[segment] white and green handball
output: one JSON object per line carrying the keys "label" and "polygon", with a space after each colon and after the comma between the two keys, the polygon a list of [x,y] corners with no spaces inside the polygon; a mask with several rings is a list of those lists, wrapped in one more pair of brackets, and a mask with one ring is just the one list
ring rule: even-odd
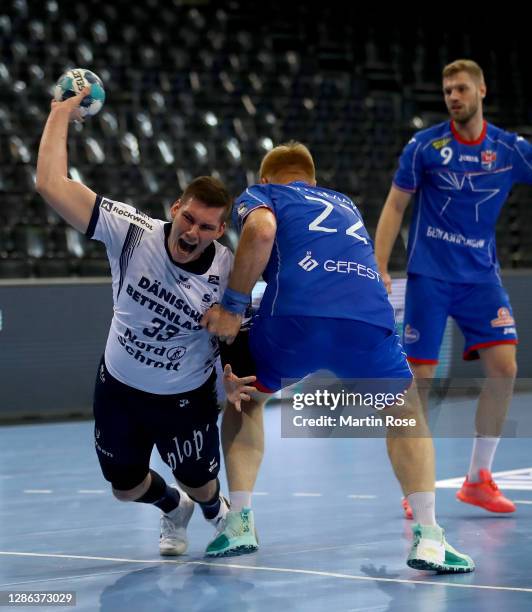
{"label": "white and green handball", "polygon": [[87,69],[81,68],[74,68],[64,73],[58,80],[54,89],[54,99],[57,101],[63,101],[78,94],[85,86],[91,86],[91,93],[83,99],[80,105],[80,113],[83,118],[96,115],[101,109],[105,100],[105,93],[101,79],[93,72]]}

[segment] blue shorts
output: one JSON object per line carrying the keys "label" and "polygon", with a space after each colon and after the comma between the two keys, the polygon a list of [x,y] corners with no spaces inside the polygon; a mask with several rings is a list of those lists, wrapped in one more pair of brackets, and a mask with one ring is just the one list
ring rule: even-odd
{"label": "blue shorts", "polygon": [[410,362],[417,363],[436,364],[448,316],[453,317],[465,337],[465,344],[463,357],[466,361],[480,358],[477,350],[500,344],[517,344],[518,340],[509,297],[502,285],[494,283],[469,284],[448,282],[425,276],[410,274],[407,282],[403,336],[403,343]]}
{"label": "blue shorts", "polygon": [[406,379],[409,387],[412,374],[398,336],[394,331],[355,320],[312,317],[274,317],[257,315],[253,320],[250,332],[249,346],[256,365],[257,387],[262,392],[274,392],[286,385],[286,380],[296,381],[319,370],[328,370],[341,379]]}

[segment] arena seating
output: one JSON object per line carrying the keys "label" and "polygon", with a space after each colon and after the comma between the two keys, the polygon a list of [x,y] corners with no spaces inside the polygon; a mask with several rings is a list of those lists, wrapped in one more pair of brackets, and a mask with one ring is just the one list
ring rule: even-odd
{"label": "arena seating", "polygon": [[[258,15],[255,3],[233,0],[228,2],[147,0],[139,5],[128,2],[5,0],[0,26],[0,278],[108,275],[109,271],[102,246],[78,236],[34,193],[36,154],[55,79],[68,67],[81,66],[93,69],[105,83],[107,100],[102,113],[71,129],[69,152],[71,178],[82,180],[98,193],[127,202],[154,216],[164,217],[185,184],[195,175],[212,173],[225,181],[235,195],[255,179],[261,156],[275,144],[293,138],[307,143],[316,157],[319,183],[350,194],[359,206],[372,236],[402,147],[414,131],[446,117],[439,78],[442,65],[460,56],[473,57],[484,67],[489,89],[485,115],[496,124],[532,137],[531,83],[528,75],[525,24],[513,23],[516,34],[513,48],[491,36],[489,46],[484,38],[489,18],[479,15],[476,22],[449,18],[443,29],[422,15],[383,16],[380,10],[361,15],[357,6],[343,3],[272,3]],[[503,266],[514,268],[532,266],[530,187],[517,187],[503,210],[498,227],[499,254]],[[392,256],[393,270],[405,269],[404,230]],[[236,238],[231,231],[225,241],[234,246]]]}

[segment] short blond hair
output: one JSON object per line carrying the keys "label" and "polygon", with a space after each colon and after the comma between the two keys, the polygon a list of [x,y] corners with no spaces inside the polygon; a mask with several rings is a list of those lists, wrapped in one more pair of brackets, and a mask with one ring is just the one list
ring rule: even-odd
{"label": "short blond hair", "polygon": [[290,141],[275,147],[265,155],[261,163],[259,175],[261,179],[265,178],[269,180],[283,173],[302,173],[311,181],[315,181],[315,165],[311,154],[308,148],[300,142],[294,141]]}
{"label": "short blond hair", "polygon": [[475,61],[467,59],[458,59],[447,65],[443,68],[442,75],[443,79],[453,76],[459,72],[466,72],[479,83],[484,83],[484,75],[482,69]]}

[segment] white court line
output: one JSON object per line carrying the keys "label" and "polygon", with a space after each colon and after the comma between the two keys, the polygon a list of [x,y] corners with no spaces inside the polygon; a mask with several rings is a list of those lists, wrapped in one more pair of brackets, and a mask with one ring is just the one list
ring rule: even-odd
{"label": "white court line", "polygon": [[375,499],[378,497],[375,495],[348,495],[347,497],[351,499]]}
{"label": "white court line", "polygon": [[23,491],[23,492],[27,494],[52,494],[53,491],[49,489],[27,489]]}
{"label": "white court line", "polygon": [[39,553],[6,551],[5,551],[0,551],[0,555],[10,556],[33,557],[69,559],[87,560],[108,561],[145,564],[156,563],[166,564],[170,563],[184,565],[191,563],[190,561],[184,561],[160,559],[144,560],[108,557],[74,555]]}
{"label": "white court line", "polygon": [[[511,490],[532,491],[532,467],[518,469],[501,471],[492,473],[492,477],[497,481],[502,489],[507,490]],[[436,488],[445,488],[456,489],[461,487],[465,478],[461,476],[459,477],[446,479],[436,481]]]}
{"label": "white court line", "polygon": [[388,604],[383,604],[385,605],[379,605],[371,607],[356,608],[347,610],[346,612],[385,612],[389,609]]}
{"label": "white court line", "polygon": [[[6,583],[0,585],[1,588],[8,587],[15,587],[25,585],[32,585],[41,583],[56,582],[65,582],[66,578],[65,576],[54,578],[44,578]],[[97,572],[88,574],[76,575],[69,575],[68,580],[91,579],[98,576],[126,575],[131,571],[130,567],[126,569],[113,571]]]}
{"label": "white court line", "polygon": [[301,492],[298,492],[291,494],[295,497],[321,497],[322,495],[321,493]]}
{"label": "white court line", "polygon": [[362,576],[322,571],[247,565],[228,563],[200,561],[184,561],[157,559],[142,560],[106,557],[72,555],[5,551],[0,551],[0,555],[9,556],[34,557],[103,561],[125,562],[136,564],[159,564],[192,565],[211,567],[226,568],[264,572],[296,574],[332,578],[336,578],[354,581],[379,582],[407,584],[412,584],[446,586],[453,588],[458,588],[532,593],[532,588],[511,587],[488,585],[465,584],[432,580],[419,580]]}
{"label": "white court line", "polygon": [[343,550],[345,551],[347,547],[351,549],[358,549],[371,548],[373,544],[354,544],[334,546],[314,548],[311,549],[295,550],[279,552],[265,553],[263,552],[261,556],[263,557],[274,557],[307,553],[311,552],[312,553],[334,550]]}
{"label": "white court line", "polygon": [[255,496],[267,496],[270,494],[267,492],[253,492],[252,495]]}
{"label": "white court line", "polygon": [[513,500],[514,503],[519,504],[523,504],[532,505],[532,501],[528,500]]}

